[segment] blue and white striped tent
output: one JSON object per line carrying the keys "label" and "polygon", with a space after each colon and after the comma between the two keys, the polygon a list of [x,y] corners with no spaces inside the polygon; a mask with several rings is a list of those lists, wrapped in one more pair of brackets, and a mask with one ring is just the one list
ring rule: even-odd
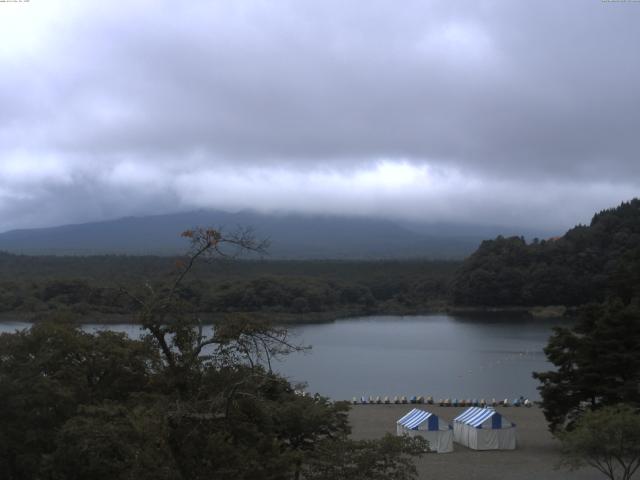
{"label": "blue and white striped tent", "polygon": [[507,420],[498,412],[494,409],[489,407],[470,407],[454,419],[454,440],[459,443],[472,449],[481,450],[494,450],[516,449],[516,432],[515,425]]}
{"label": "blue and white striped tent", "polygon": [[453,451],[453,434],[452,427],[445,422],[441,422],[437,415],[420,409],[413,409],[397,421],[397,435],[421,436],[429,442],[429,450],[440,453],[445,453]]}

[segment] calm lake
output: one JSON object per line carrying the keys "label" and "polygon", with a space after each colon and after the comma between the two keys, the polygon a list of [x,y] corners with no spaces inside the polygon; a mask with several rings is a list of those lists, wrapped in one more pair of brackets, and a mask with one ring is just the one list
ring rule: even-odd
{"label": "calm lake", "polygon": [[[531,376],[531,372],[548,370],[552,366],[546,362],[543,350],[554,325],[567,325],[566,321],[518,318],[466,318],[443,315],[420,316],[380,316],[345,319],[331,323],[291,326],[290,330],[296,342],[313,346],[309,352],[291,355],[274,364],[274,368],[295,382],[307,381],[309,392],[318,392],[336,399],[348,399],[361,396],[430,395],[436,398],[514,398],[521,395],[538,400],[537,383]],[[137,336],[141,332],[137,325],[86,325],[87,330],[111,329]],[[27,328],[29,323],[0,323],[0,332],[13,331],[17,328]]]}

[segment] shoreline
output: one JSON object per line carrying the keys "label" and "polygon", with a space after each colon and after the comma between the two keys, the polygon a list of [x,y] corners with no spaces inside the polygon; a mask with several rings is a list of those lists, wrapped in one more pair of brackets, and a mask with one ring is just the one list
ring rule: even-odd
{"label": "shoreline", "polygon": [[[555,306],[541,306],[531,307],[517,306],[495,307],[478,307],[454,306],[445,304],[431,307],[398,309],[399,308],[359,310],[358,309],[321,312],[310,312],[302,313],[257,311],[241,312],[202,312],[194,314],[201,316],[204,325],[233,320],[233,316],[250,316],[261,321],[266,321],[278,325],[295,325],[331,323],[349,318],[381,316],[412,316],[447,315],[474,318],[480,318],[492,316],[528,319],[538,319],[571,318],[576,311],[578,307]],[[140,324],[136,320],[136,315],[132,313],[115,313],[93,312],[85,314],[78,314],[70,313],[70,321],[79,325],[94,324]],[[37,323],[45,320],[55,312],[28,312],[14,311],[0,313],[0,323],[5,322],[18,321],[28,323]]]}

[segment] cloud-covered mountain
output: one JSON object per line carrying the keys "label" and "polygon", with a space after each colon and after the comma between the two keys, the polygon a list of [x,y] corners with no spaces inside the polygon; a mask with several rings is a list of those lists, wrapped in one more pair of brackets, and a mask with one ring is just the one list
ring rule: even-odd
{"label": "cloud-covered mountain", "polygon": [[640,134],[640,88],[638,3],[630,1],[540,0],[535,2],[422,0],[361,2],[285,0],[205,1],[182,2],[179,9],[171,0],[120,2],[89,2],[85,0],[49,0],[42,2],[2,3],[0,18],[0,178],[0,230],[50,226],[135,215],[199,209],[290,211],[302,214],[377,216],[407,220],[518,225],[565,230],[576,222],[588,222],[592,212],[634,196],[640,191]]}
{"label": "cloud-covered mountain", "polygon": [[29,254],[156,254],[167,255],[183,252],[188,246],[179,233],[194,226],[212,226],[229,231],[251,226],[257,238],[265,238],[270,240],[269,258],[360,258],[364,259],[425,257],[434,258],[461,258],[472,252],[482,239],[502,233],[510,235],[513,231],[496,227],[481,227],[447,224],[401,224],[386,220],[358,217],[283,215],[269,215],[248,211],[232,213],[220,211],[201,210],[183,213],[125,218],[108,221],[69,225],[47,228],[14,230],[0,234],[0,250]]}

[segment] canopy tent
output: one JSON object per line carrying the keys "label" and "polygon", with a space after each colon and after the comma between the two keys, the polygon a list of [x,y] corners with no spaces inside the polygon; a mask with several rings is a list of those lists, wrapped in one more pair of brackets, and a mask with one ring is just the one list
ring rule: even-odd
{"label": "canopy tent", "polygon": [[466,410],[460,415],[454,419],[453,431],[455,443],[456,442],[475,450],[507,450],[516,448],[516,425],[503,418],[503,416],[491,407],[482,408],[480,407],[473,407]]}
{"label": "canopy tent", "polygon": [[444,422],[441,422],[435,414],[418,409],[413,409],[397,421],[397,435],[420,436],[426,439],[429,443],[429,449],[438,453],[447,453],[453,451],[453,436],[451,426]]}

